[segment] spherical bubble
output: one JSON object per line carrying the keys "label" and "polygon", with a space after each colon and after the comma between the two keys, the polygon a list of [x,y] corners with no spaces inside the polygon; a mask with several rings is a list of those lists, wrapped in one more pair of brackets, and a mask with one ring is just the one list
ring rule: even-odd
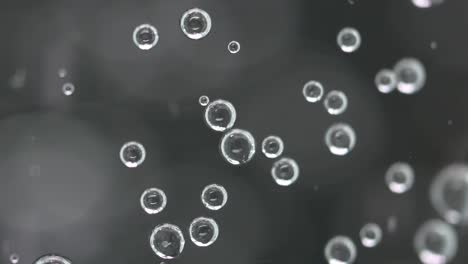
{"label": "spherical bubble", "polygon": [[394,193],[400,194],[406,192],[411,189],[414,183],[414,171],[412,167],[408,163],[400,162],[396,162],[389,167],[385,175],[385,181],[389,189]]}
{"label": "spherical bubble", "polygon": [[274,162],[271,170],[271,174],[274,180],[278,185],[283,186],[288,186],[296,182],[299,176],[300,172],[299,166],[296,161],[290,158],[285,157],[278,160]]}
{"label": "spherical bubble", "polygon": [[396,74],[392,71],[394,70],[386,69],[382,69],[376,74],[375,79],[375,84],[377,88],[381,93],[385,93],[386,94],[391,92],[395,90],[397,85],[397,79]]}
{"label": "spherical bubble", "polygon": [[344,28],[338,33],[337,40],[338,46],[340,47],[342,51],[347,53],[351,53],[355,51],[360,47],[361,43],[361,38],[360,34],[357,30],[353,28],[347,27],[348,28]]}
{"label": "spherical bubble", "polygon": [[151,234],[150,239],[150,243],[151,247],[155,254],[161,258],[166,259],[172,259],[180,256],[184,248],[185,240],[182,232],[179,227],[171,224],[166,223],[155,227]]}
{"label": "spherical bubble", "polygon": [[429,8],[436,5],[442,4],[445,1],[443,0],[412,0],[413,3],[416,7],[421,8]]}
{"label": "spherical bubble", "polygon": [[125,143],[121,148],[120,153],[120,158],[124,165],[130,168],[135,168],[142,164],[144,161],[146,157],[146,152],[144,147],[141,143],[133,141]]}
{"label": "spherical bubble", "polygon": [[426,222],[417,230],[414,239],[414,248],[422,263],[427,264],[444,264],[450,262],[456,254],[458,246],[458,241],[457,234],[453,227],[443,221],[434,219]]}
{"label": "spherical bubble", "polygon": [[422,89],[425,84],[426,80],[426,71],[424,65],[418,60],[414,58],[403,58],[394,65],[394,71],[397,77],[397,87],[398,91],[404,94],[413,94],[417,92]]}
{"label": "spherical bubble", "polygon": [[276,158],[280,156],[283,153],[284,149],[284,144],[281,138],[277,136],[271,135],[267,137],[262,141],[262,151],[267,158]]}
{"label": "spherical bubble", "polygon": [[210,100],[208,96],[204,95],[203,95],[199,97],[199,104],[202,106],[207,106],[209,104]]}
{"label": "spherical bubble", "polygon": [[307,82],[303,87],[303,88],[302,92],[305,99],[309,102],[314,103],[320,101],[323,96],[324,92],[324,89],[321,83],[317,81],[311,81]]}
{"label": "spherical bubble", "polygon": [[219,233],[219,229],[218,225],[214,219],[205,217],[200,217],[193,220],[190,225],[189,230],[190,238],[194,244],[200,247],[206,247],[212,244],[217,240]]}
{"label": "spherical bubble", "polygon": [[379,225],[378,225],[374,223],[369,223],[365,225],[364,225],[360,231],[359,236],[360,234],[361,243],[366,247],[371,248],[377,246],[380,242],[382,238],[383,233],[382,230]]}
{"label": "spherical bubble", "polygon": [[182,16],[180,23],[181,28],[184,33],[188,38],[196,40],[200,39],[206,36],[210,32],[212,24],[210,16],[207,12],[201,9],[197,8],[193,8],[185,12]]}
{"label": "spherical bubble", "polygon": [[221,153],[225,160],[234,165],[241,165],[249,162],[253,157],[256,151],[256,145],[255,140],[251,133],[245,130],[239,129],[232,129],[223,135],[221,139],[220,148]]}
{"label": "spherical bubble", "polygon": [[205,187],[202,192],[201,197],[202,202],[205,206],[207,208],[211,210],[218,210],[225,206],[227,202],[228,198],[228,194],[226,190],[223,186],[215,184],[212,184]]}
{"label": "spherical bubble", "polygon": [[68,259],[64,257],[50,254],[51,255],[46,255],[41,257],[34,262],[34,264],[71,264],[72,262]]}
{"label": "spherical bubble", "polygon": [[71,83],[65,83],[64,85],[63,83],[62,90],[63,94],[67,96],[71,96],[73,94],[75,90],[75,86]]}
{"label": "spherical bubble", "polygon": [[325,137],[325,143],[329,149],[332,154],[340,156],[346,155],[354,149],[356,142],[356,135],[354,129],[350,125],[343,123],[336,123],[329,127],[326,132]]}
{"label": "spherical bubble", "polygon": [[149,188],[143,192],[140,198],[140,202],[141,206],[145,211],[146,213],[151,214],[156,214],[162,211],[166,206],[167,202],[167,198],[164,192],[164,191],[161,190],[157,188]]}
{"label": "spherical bubble", "polygon": [[339,115],[345,112],[347,108],[348,104],[348,100],[346,95],[342,92],[340,91],[334,90],[329,92],[326,96],[324,100],[324,106],[329,114],[334,115]]}
{"label": "spherical bubble", "polygon": [[434,179],[430,188],[430,197],[432,204],[437,212],[448,222],[452,224],[464,224],[468,223],[468,166],[463,164],[451,164],[439,172]]}
{"label": "spherical bubble", "polygon": [[133,36],[133,40],[136,46],[142,50],[148,50],[152,48],[158,43],[159,37],[157,29],[153,26],[149,24],[143,24],[138,26],[134,29]]}
{"label": "spherical bubble", "polygon": [[14,253],[15,254],[11,254],[9,258],[9,259],[12,264],[16,264],[18,263],[20,258],[18,254]]}
{"label": "spherical bubble", "polygon": [[354,263],[357,255],[357,250],[355,245],[353,241],[349,237],[343,236],[336,236],[328,241],[325,247],[324,252],[325,257],[329,264],[349,264]]}
{"label": "spherical bubble", "polygon": [[205,123],[212,129],[216,131],[220,131],[221,132],[229,129],[233,127],[237,117],[235,108],[230,102],[223,100],[219,99],[212,102],[206,107],[205,112]]}
{"label": "spherical bubble", "polygon": [[228,45],[228,51],[233,54],[235,54],[239,52],[240,50],[240,43],[236,41],[231,41]]}

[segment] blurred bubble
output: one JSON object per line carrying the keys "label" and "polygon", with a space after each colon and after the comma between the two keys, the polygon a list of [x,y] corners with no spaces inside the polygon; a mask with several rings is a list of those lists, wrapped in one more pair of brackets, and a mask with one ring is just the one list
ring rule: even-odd
{"label": "blurred bubble", "polygon": [[434,50],[438,48],[438,43],[436,41],[432,41],[430,44],[430,48]]}
{"label": "blurred bubble", "polygon": [[329,114],[334,115],[339,115],[345,112],[347,108],[348,104],[348,100],[346,95],[342,92],[340,91],[334,90],[329,92],[326,96],[324,100],[324,106]]}
{"label": "blurred bubble", "polygon": [[210,32],[212,24],[210,15],[205,11],[198,8],[194,8],[187,11],[183,14],[180,22],[181,28],[184,33],[188,38],[196,40],[200,39],[206,36]]}
{"label": "blurred bubble", "polygon": [[357,250],[355,245],[353,241],[349,237],[343,236],[335,236],[327,242],[325,247],[324,252],[325,257],[329,264],[349,264],[354,263],[357,256]]}
{"label": "blurred bubble", "polygon": [[150,243],[151,247],[155,254],[161,258],[166,259],[171,259],[176,258],[181,255],[184,248],[185,242],[182,232],[179,227],[171,224],[165,223],[167,224],[158,225],[152,232],[150,239]]}
{"label": "blurred bubble", "polygon": [[299,166],[295,160],[290,158],[285,157],[278,160],[274,162],[271,170],[271,174],[274,180],[278,185],[283,186],[288,186],[296,182],[299,176],[300,172]]}
{"label": "blurred bubble", "polygon": [[397,85],[397,79],[396,74],[392,71],[394,70],[386,69],[382,69],[376,74],[375,79],[375,84],[377,88],[381,93],[385,93],[386,94],[391,92],[395,90]]}
{"label": "blurred bubble", "polygon": [[329,127],[326,132],[325,137],[325,143],[329,149],[332,154],[340,156],[346,155],[354,149],[356,142],[356,135],[354,129],[350,125],[343,123],[336,123]]}
{"label": "blurred bubble", "polygon": [[414,171],[412,167],[408,163],[402,162],[396,162],[389,167],[386,172],[385,177],[385,181],[389,189],[394,193],[400,194],[406,192],[411,189],[414,183],[415,176],[414,175]]}
{"label": "blurred bubble", "polygon": [[395,232],[398,224],[398,220],[396,216],[390,216],[387,220],[387,232],[391,233]]}
{"label": "blurred bubble", "polygon": [[36,264],[71,264],[72,262],[68,259],[64,257],[56,255],[46,255],[42,257],[41,257],[33,263]]}
{"label": "blurred bubble", "polygon": [[324,88],[320,82],[311,80],[304,85],[302,91],[304,98],[309,102],[314,103],[320,101],[323,96],[324,92]]}
{"label": "blurred bubble", "polygon": [[211,210],[218,210],[225,206],[227,202],[228,198],[228,194],[226,190],[223,186],[216,184],[212,184],[205,187],[202,192],[201,197],[202,202],[205,206],[207,208]]}
{"label": "blurred bubble", "polygon": [[152,48],[158,43],[159,39],[159,37],[157,29],[153,26],[149,24],[143,24],[138,26],[134,29],[133,36],[133,40],[136,46],[142,50],[148,50]]}
{"label": "blurred bubble", "polygon": [[355,51],[360,47],[361,43],[361,38],[360,34],[356,29],[348,27],[346,27],[341,30],[338,34],[337,39],[337,43],[343,52],[350,53],[354,52]]}
{"label": "blurred bubble", "polygon": [[61,78],[65,78],[67,75],[67,70],[64,68],[62,68],[58,70],[58,76]]}
{"label": "blurred bubble", "polygon": [[440,220],[428,220],[417,230],[414,239],[414,248],[421,262],[425,264],[444,264],[450,262],[457,253],[458,243],[457,235],[452,226]]}
{"label": "blurred bubble", "polygon": [[205,112],[205,116],[204,114],[206,124],[213,130],[222,132],[233,127],[237,117],[235,108],[230,102],[220,99],[219,99],[212,102],[206,107]]}
{"label": "blurred bubble", "polygon": [[18,254],[14,253],[15,254],[11,254],[9,258],[9,259],[12,264],[16,264],[18,263],[20,258]]}
{"label": "blurred bubble", "polygon": [[223,135],[220,145],[220,149],[221,153],[225,160],[234,165],[241,165],[249,162],[253,157],[256,151],[256,145],[255,140],[251,133],[245,130],[239,129],[232,129]]}
{"label": "blurred bubble", "polygon": [[413,3],[416,7],[421,8],[429,8],[436,5],[442,4],[445,1],[443,0],[412,0]]}
{"label": "blurred bubble", "polygon": [[366,247],[370,248],[374,247],[378,245],[382,239],[382,234],[383,236],[382,230],[379,225],[378,225],[374,223],[369,223],[365,225],[364,225],[360,231],[359,236],[360,234],[361,243]]}
{"label": "blurred bubble", "polygon": [[75,86],[71,83],[68,82],[68,83],[63,84],[62,89],[63,94],[67,96],[71,96],[74,92],[75,90]]}
{"label": "blurred bubble", "polygon": [[199,97],[199,104],[202,106],[207,106],[209,104],[210,100],[208,96],[204,95],[203,95]]}
{"label": "blurred bubble", "polygon": [[413,94],[417,92],[422,89],[425,84],[426,80],[426,71],[424,65],[418,60],[414,58],[403,58],[394,65],[394,71],[397,77],[397,85],[398,91],[404,94]]}
{"label": "blurred bubble", "polygon": [[141,143],[133,141],[125,143],[121,148],[120,153],[120,158],[124,165],[130,168],[135,168],[142,164],[144,161],[146,157],[146,152],[144,147]]}
{"label": "blurred bubble", "polygon": [[230,53],[235,54],[239,52],[240,50],[240,43],[236,41],[231,41],[228,45],[228,49]]}
{"label": "blurred bubble", "polygon": [[200,247],[206,247],[212,244],[217,240],[219,233],[219,229],[218,225],[214,219],[205,217],[200,217],[193,220],[190,225],[189,230],[190,238],[194,244]]}
{"label": "blurred bubble", "polygon": [[275,158],[280,157],[284,150],[284,144],[281,138],[277,136],[271,135],[267,137],[262,141],[262,151],[267,158]]}
{"label": "blurred bubble", "polygon": [[145,212],[149,214],[156,214],[162,211],[166,206],[167,202],[167,198],[164,192],[164,191],[161,190],[157,188],[149,188],[143,192],[140,198],[140,203]]}
{"label": "blurred bubble", "polygon": [[26,82],[27,76],[27,71],[24,69],[17,69],[13,76],[11,76],[9,80],[9,84],[12,89],[20,89],[24,87]]}

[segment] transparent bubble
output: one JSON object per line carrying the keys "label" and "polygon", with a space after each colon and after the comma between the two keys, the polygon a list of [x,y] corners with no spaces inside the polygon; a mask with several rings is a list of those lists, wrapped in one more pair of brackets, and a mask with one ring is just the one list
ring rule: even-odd
{"label": "transparent bubble", "polygon": [[225,206],[227,202],[228,198],[228,194],[226,190],[223,186],[215,184],[212,184],[205,187],[202,192],[201,197],[202,202],[205,206],[207,208],[211,210],[218,210]]}
{"label": "transparent bubble", "polygon": [[284,148],[284,144],[281,138],[277,136],[271,135],[267,137],[262,141],[262,151],[267,158],[276,158],[283,154]]}
{"label": "transparent bubble", "polygon": [[157,29],[153,26],[149,24],[143,24],[138,26],[134,29],[133,36],[133,40],[136,46],[142,50],[148,50],[152,48],[158,43],[159,37]]}
{"label": "transparent bubble", "polygon": [[436,5],[442,4],[445,0],[412,0],[413,3],[416,7],[421,8],[429,8]]}
{"label": "transparent bubble", "polygon": [[355,245],[353,241],[349,237],[343,236],[336,236],[328,241],[325,247],[324,252],[325,257],[329,264],[349,264],[354,263],[357,255],[357,250]]}
{"label": "transparent bubble", "polygon": [[324,89],[321,83],[317,81],[311,81],[307,82],[303,87],[302,93],[305,98],[308,102],[314,103],[320,101],[323,96],[324,92]]}
{"label": "transparent bubble", "polygon": [[385,175],[385,181],[389,189],[394,193],[400,194],[406,192],[411,189],[414,183],[415,176],[414,175],[414,171],[412,167],[408,163],[402,162],[396,162],[389,167]]}
{"label": "transparent bubble", "polygon": [[424,65],[418,60],[414,58],[404,58],[397,62],[394,67],[394,71],[397,77],[397,87],[398,91],[404,94],[413,94],[417,92],[422,89],[425,84],[426,80],[426,71]]}
{"label": "transparent bubble", "polygon": [[167,198],[164,192],[164,191],[161,190],[157,188],[149,188],[143,192],[140,198],[140,203],[143,209],[149,214],[156,214],[162,211],[166,206],[167,202]]}
{"label": "transparent bubble", "polygon": [[386,69],[382,69],[376,74],[375,79],[375,84],[377,88],[381,93],[385,93],[386,94],[391,92],[395,90],[397,85],[397,79],[396,74],[392,71],[394,70]]}
{"label": "transparent bubble", "polygon": [[230,53],[235,54],[239,52],[240,50],[240,43],[236,41],[231,41],[228,45],[228,49]]}
{"label": "transparent bubble", "polygon": [[434,179],[430,188],[430,197],[432,204],[438,213],[448,222],[452,224],[468,224],[468,166],[463,164],[451,164],[439,172]]}
{"label": "transparent bubble", "polygon": [[214,219],[205,217],[200,217],[193,220],[190,225],[189,230],[190,238],[194,244],[200,247],[206,247],[212,244],[217,240],[219,233],[219,229],[218,225]]}
{"label": "transparent bubble", "polygon": [[378,225],[374,223],[369,223],[365,225],[364,225],[360,231],[359,236],[360,234],[361,243],[366,247],[370,248],[374,247],[378,245],[382,239],[383,232],[379,225]]}
{"label": "transparent bubble", "polygon": [[73,94],[75,90],[75,86],[71,83],[65,83],[64,85],[63,83],[62,90],[63,94],[67,96],[71,96]]}
{"label": "transparent bubble", "polygon": [[187,11],[183,14],[180,22],[181,28],[184,33],[188,38],[196,40],[200,39],[206,36],[210,32],[212,24],[210,16],[207,12],[198,8],[194,8]]}
{"label": "transparent bubble", "polygon": [[199,97],[199,104],[202,106],[207,106],[209,104],[210,100],[208,96],[204,95],[203,95]]}
{"label": "transparent bubble", "polygon": [[146,152],[144,147],[141,143],[133,141],[125,143],[121,148],[120,153],[120,158],[124,165],[130,168],[135,168],[142,164],[144,161],[146,157]]}
{"label": "transparent bubble", "polygon": [[427,264],[444,264],[450,262],[457,253],[458,243],[457,235],[453,227],[443,221],[434,219],[426,222],[417,230],[414,239],[414,248],[422,263]]}
{"label": "transparent bubble", "polygon": [[155,254],[161,258],[166,259],[171,259],[176,258],[181,255],[184,248],[185,242],[184,237],[180,228],[174,225],[166,223],[167,224],[158,225],[152,232],[150,239],[150,243],[151,247]]}
{"label": "transparent bubble", "polygon": [[271,174],[274,180],[278,185],[283,186],[288,186],[296,182],[299,176],[300,172],[299,166],[295,160],[290,158],[285,157],[278,160],[274,162],[271,170]]}
{"label": "transparent bubble", "polygon": [[235,108],[230,102],[220,99],[219,99],[212,102],[206,107],[205,112],[205,121],[208,126],[212,129],[216,131],[220,131],[221,132],[229,129],[233,127],[237,117]]}
{"label": "transparent bubble", "polygon": [[15,264],[17,264],[18,263],[20,258],[18,254],[14,253],[15,254],[11,254],[9,258],[10,262],[10,263]]}
{"label": "transparent bubble", "polygon": [[68,259],[64,257],[50,254],[51,255],[46,255],[41,257],[34,262],[34,264],[71,264],[72,262]]}
{"label": "transparent bubble", "polygon": [[348,27],[346,27],[341,30],[338,34],[337,39],[337,43],[343,52],[350,53],[354,52],[355,51],[360,47],[361,43],[361,38],[360,34],[356,29]]}
{"label": "transparent bubble", "polygon": [[340,156],[346,155],[354,149],[356,142],[356,135],[354,129],[349,125],[345,123],[336,123],[329,127],[326,132],[325,137],[325,143],[329,149],[332,154]]}
{"label": "transparent bubble", "polygon": [[245,130],[239,129],[232,129],[223,135],[220,145],[220,149],[221,153],[225,160],[234,165],[241,165],[249,162],[253,157],[256,151],[256,145],[255,140],[251,133]]}
{"label": "transparent bubble", "polygon": [[347,108],[348,104],[348,100],[346,94],[340,91],[334,90],[329,92],[326,96],[324,100],[324,106],[329,114],[334,115],[339,115],[345,112]]}

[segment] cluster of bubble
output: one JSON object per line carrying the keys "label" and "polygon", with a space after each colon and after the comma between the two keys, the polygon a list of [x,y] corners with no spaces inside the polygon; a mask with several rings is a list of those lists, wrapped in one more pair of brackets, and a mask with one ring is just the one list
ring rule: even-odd
{"label": "cluster of bubble", "polygon": [[413,94],[421,90],[424,86],[426,82],[426,71],[424,65],[418,59],[414,58],[402,58],[394,65],[393,69],[382,69],[377,72],[374,82],[379,92],[386,94],[390,93],[396,90],[403,94]]}

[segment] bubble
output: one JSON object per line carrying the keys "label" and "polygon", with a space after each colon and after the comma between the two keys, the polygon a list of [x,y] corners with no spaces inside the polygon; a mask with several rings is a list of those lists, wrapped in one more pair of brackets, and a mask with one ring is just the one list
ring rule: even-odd
{"label": "bubble", "polygon": [[204,95],[203,95],[199,97],[199,104],[202,106],[207,106],[209,104],[210,100],[208,96]]}
{"label": "bubble", "polygon": [[404,94],[413,94],[417,92],[422,89],[425,84],[426,80],[426,71],[424,65],[418,60],[414,58],[404,58],[397,62],[394,67],[394,71],[397,77],[397,87],[398,91]]}
{"label": "bubble", "polygon": [[380,242],[382,238],[382,230],[379,225],[378,225],[374,223],[369,223],[365,225],[364,225],[360,231],[359,236],[360,234],[361,243],[366,247],[371,248],[377,246]]}
{"label": "bubble", "polygon": [[235,54],[239,52],[240,50],[240,43],[236,41],[231,41],[228,45],[228,49],[230,53]]}
{"label": "bubble", "polygon": [[416,7],[421,8],[429,8],[436,5],[442,4],[445,1],[443,0],[412,0],[413,3]]}
{"label": "bubble", "polygon": [[228,199],[228,194],[226,190],[223,186],[215,184],[212,184],[205,187],[202,192],[201,197],[202,202],[205,206],[207,208],[210,210],[218,210],[225,206],[226,203]]}
{"label": "bubble", "polygon": [[335,123],[327,129],[325,136],[325,143],[329,149],[332,154],[340,156],[346,155],[354,149],[356,142],[356,135],[354,129],[349,125],[345,123]]}
{"label": "bubble", "polygon": [[324,251],[325,257],[329,264],[349,264],[354,263],[357,255],[357,250],[355,245],[353,241],[349,237],[343,236],[335,236],[327,242],[326,246]]}
{"label": "bubble", "polygon": [[154,229],[150,237],[150,243],[151,247],[155,254],[161,258],[166,259],[171,259],[176,258],[181,255],[184,248],[185,242],[182,232],[179,227],[168,223],[156,226]]}
{"label": "bubble", "polygon": [[146,152],[144,147],[141,143],[133,141],[125,143],[121,148],[120,153],[120,158],[124,165],[130,168],[135,168],[142,164],[144,161],[146,157]]}
{"label": "bubble", "polygon": [[394,70],[386,69],[382,69],[376,74],[375,79],[375,84],[377,88],[381,93],[385,93],[386,94],[391,92],[395,90],[397,85],[397,79],[396,74],[392,71]]}
{"label": "bubble", "polygon": [[64,68],[60,68],[58,71],[58,76],[61,78],[65,78],[67,75],[67,70]]}
{"label": "bubble", "polygon": [[140,198],[140,203],[143,209],[149,214],[156,214],[162,211],[166,206],[167,202],[167,198],[164,192],[164,191],[161,190],[157,188],[149,188],[143,192]]}
{"label": "bubble", "polygon": [[72,262],[68,259],[64,257],[50,254],[51,255],[46,255],[41,257],[33,263],[36,264],[71,264]]}
{"label": "bubble", "polygon": [[245,130],[239,129],[232,129],[223,135],[220,145],[220,150],[225,160],[234,165],[241,165],[249,162],[253,157],[256,151],[256,145],[255,140],[251,133]]}
{"label": "bubble", "polygon": [[279,157],[283,152],[284,150],[284,144],[281,138],[277,136],[271,135],[267,137],[262,141],[262,151],[267,158],[271,158],[271,159]]}
{"label": "bubble", "polygon": [[444,264],[450,262],[457,253],[458,243],[457,235],[453,227],[443,221],[433,219],[435,220],[429,220],[422,225],[416,232],[414,239],[414,248],[422,263],[429,264]]}
{"label": "bubble", "polygon": [[320,82],[311,80],[304,85],[303,88],[302,92],[305,99],[309,102],[314,103],[320,101],[323,96],[324,92],[324,88]]}
{"label": "bubble", "polygon": [[355,51],[360,47],[361,43],[361,38],[360,34],[356,29],[348,27],[346,27],[341,30],[338,34],[337,39],[338,46],[340,47],[342,51],[347,53],[351,53]]}
{"label": "bubble", "polygon": [[63,83],[62,90],[63,94],[67,96],[71,96],[73,94],[75,90],[75,86],[71,83],[65,83],[64,85]]}
{"label": "bubble", "polygon": [[11,254],[9,258],[9,259],[12,264],[16,264],[18,263],[20,258],[18,254],[14,253],[15,254]]}
{"label": "bubble", "polygon": [[468,166],[463,164],[451,164],[443,169],[437,174],[432,183],[430,189],[430,198],[433,206],[440,215],[448,222],[452,224],[468,224]]}
{"label": "bubble", "polygon": [[288,186],[294,183],[298,179],[300,172],[299,166],[295,160],[290,158],[285,157],[278,160],[274,162],[271,170],[271,174],[274,180],[278,185],[283,186]]}
{"label": "bubble", "polygon": [[334,115],[339,115],[345,112],[347,108],[348,104],[348,100],[346,95],[342,92],[340,91],[334,90],[329,92],[326,96],[324,100],[324,106],[329,114]]}
{"label": "bubble", "polygon": [[414,171],[412,167],[408,163],[402,162],[396,162],[389,167],[385,175],[385,181],[389,189],[394,193],[400,194],[406,192],[411,189],[414,183]]}
{"label": "bubble", "polygon": [[157,29],[153,26],[149,24],[143,24],[138,26],[134,29],[133,36],[133,40],[136,46],[142,50],[148,50],[152,48],[158,43],[159,37]]}
{"label": "bubble", "polygon": [[200,247],[206,247],[212,244],[217,240],[219,233],[219,229],[218,225],[214,219],[205,217],[200,217],[193,220],[190,225],[189,230],[190,238],[194,244]]}
{"label": "bubble", "polygon": [[181,28],[184,33],[188,38],[196,40],[200,39],[206,36],[210,32],[212,24],[210,16],[207,12],[198,8],[194,8],[187,11],[183,14],[180,22]]}
{"label": "bubble", "polygon": [[212,102],[206,107],[205,112],[205,121],[208,126],[212,129],[216,131],[220,131],[221,132],[232,128],[233,127],[237,117],[235,108],[230,102],[220,99],[219,99]]}

